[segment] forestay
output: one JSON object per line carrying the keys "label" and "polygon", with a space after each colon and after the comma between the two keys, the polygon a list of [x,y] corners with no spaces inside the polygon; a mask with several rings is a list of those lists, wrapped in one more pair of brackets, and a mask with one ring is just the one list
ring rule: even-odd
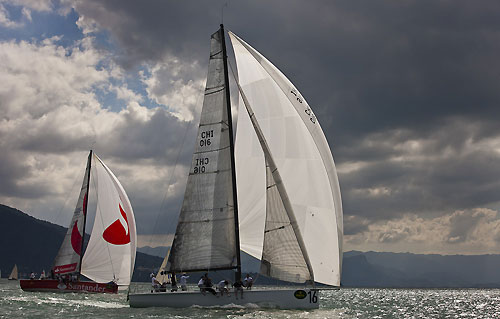
{"label": "forestay", "polygon": [[84,226],[85,220],[86,208],[88,197],[88,183],[91,161],[91,152],[88,158],[84,177],[80,193],[72,219],[62,244],[55,259],[53,270],[55,274],[62,274],[71,273],[79,271],[82,250]]}
{"label": "forestay", "polygon": [[[314,273],[315,281],[331,285],[339,285],[342,259],[342,210],[339,186],[335,167],[329,146],[317,119],[305,100],[294,86],[281,72],[259,53],[234,34],[229,32],[232,42],[238,68],[239,82],[250,104],[261,127],[285,186],[307,249]],[[266,197],[265,185],[266,179],[264,156],[255,132],[250,128],[248,115],[240,110],[238,114],[238,128],[236,138],[236,150],[238,193],[243,195],[239,201],[241,248],[259,259],[262,247],[264,228]]]}
{"label": "forestay", "polygon": [[103,162],[94,154],[95,169],[91,178],[95,178],[97,202],[97,210],[91,236],[82,263],[82,269],[81,273],[90,279],[97,282],[107,282],[114,281],[119,285],[129,285],[134,268],[136,251],[136,230],[134,214],[128,196],[115,176]]}
{"label": "forestay", "polygon": [[172,272],[236,268],[236,248],[234,210],[232,186],[229,132],[225,81],[221,38],[222,34],[220,30],[211,35],[211,44],[209,66],[206,86],[196,145],[188,178],[186,189],[175,235],[167,265],[167,271]]}

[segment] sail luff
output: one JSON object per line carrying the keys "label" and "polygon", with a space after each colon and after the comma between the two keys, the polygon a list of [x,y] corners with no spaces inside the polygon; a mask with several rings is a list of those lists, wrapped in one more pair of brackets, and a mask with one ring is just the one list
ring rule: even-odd
{"label": "sail luff", "polygon": [[[86,192],[87,196],[84,197],[83,204],[83,226],[82,231],[81,250],[79,265],[78,274],[78,278],[80,278],[81,272],[82,261],[83,257],[84,243],[85,237],[86,221],[88,205],[88,198],[90,182],[87,182]],[[92,163],[91,160],[93,152],[91,149],[88,157],[87,172],[87,181],[90,181],[91,167]]]}
{"label": "sail luff", "polygon": [[236,174],[235,164],[234,147],[234,139],[232,121],[232,115],[230,99],[229,81],[226,46],[225,41],[225,36],[223,24],[220,24],[220,35],[223,53],[224,78],[226,99],[226,103],[228,118],[229,137],[230,149],[231,171],[233,198],[233,209],[235,229],[235,244],[237,263],[235,277],[235,282],[241,281],[241,267],[240,244],[239,228],[238,209],[237,191]]}
{"label": "sail luff", "polygon": [[286,212],[295,235],[309,272],[310,276],[310,280],[314,285],[314,273],[308,253],[294,213],[285,188],[276,164],[272,156],[271,151],[249,102],[239,83],[237,83],[238,89],[243,100],[246,109],[264,152],[266,161],[276,184],[275,185],[279,192]]}

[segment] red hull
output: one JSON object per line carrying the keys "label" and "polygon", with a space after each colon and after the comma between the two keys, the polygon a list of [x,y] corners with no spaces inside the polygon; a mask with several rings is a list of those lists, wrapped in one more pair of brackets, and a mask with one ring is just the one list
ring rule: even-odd
{"label": "red hull", "polygon": [[108,283],[98,283],[87,281],[80,281],[64,283],[60,282],[56,280],[20,280],[20,285],[22,290],[26,291],[35,292],[71,292],[100,293],[118,293],[118,287],[116,284]]}

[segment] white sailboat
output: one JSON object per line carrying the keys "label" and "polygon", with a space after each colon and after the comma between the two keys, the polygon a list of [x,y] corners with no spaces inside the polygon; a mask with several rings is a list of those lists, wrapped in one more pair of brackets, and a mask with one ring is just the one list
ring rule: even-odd
{"label": "white sailboat", "polygon": [[243,299],[236,294],[220,297],[199,292],[145,293],[129,294],[130,306],[135,307],[163,306],[172,307],[242,305],[251,304],[266,307],[310,309],[319,307],[319,289],[315,287],[315,283],[338,287],[340,283],[342,256],[342,209],[339,185],[331,151],[317,119],[305,100],[289,80],[262,55],[234,34],[229,32],[238,68],[237,84],[240,95],[240,106],[235,148],[233,140],[225,34],[222,24],[220,29],[211,36],[211,47],[207,81],[197,140],[178,224],[166,268],[171,273],[235,269],[235,282],[241,281],[240,249],[261,260],[261,273],[277,279],[306,285],[300,289],[287,289],[245,290]]}
{"label": "white sailboat", "polygon": [[[73,216],[65,237],[54,262],[49,279],[39,280],[20,280],[21,289],[28,291],[55,292],[81,292],[104,293],[116,293],[119,286],[127,287],[130,283],[135,263],[136,249],[136,230],[134,214],[126,192],[116,177],[95,153],[90,151],[81,190]],[[83,253],[89,187],[91,183],[96,186],[96,192],[97,208],[90,239],[84,254]],[[80,281],[80,275],[83,275],[93,281]]]}
{"label": "white sailboat", "polygon": [[18,280],[18,269],[17,264],[15,264],[8,278],[8,280]]}

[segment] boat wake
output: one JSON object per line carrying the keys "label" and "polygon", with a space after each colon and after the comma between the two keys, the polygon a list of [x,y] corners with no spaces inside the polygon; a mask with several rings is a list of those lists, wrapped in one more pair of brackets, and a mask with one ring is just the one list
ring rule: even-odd
{"label": "boat wake", "polygon": [[242,305],[241,305],[230,303],[231,304],[222,305],[206,306],[194,305],[189,308],[202,309],[257,309],[262,308],[258,305],[253,303],[249,303]]}
{"label": "boat wake", "polygon": [[114,302],[108,302],[93,300],[75,300],[60,298],[51,297],[47,298],[41,298],[30,296],[22,296],[20,297],[9,297],[4,299],[11,301],[24,302],[33,304],[34,303],[38,305],[47,304],[62,304],[70,306],[81,306],[110,309],[126,308],[129,306],[127,305]]}

